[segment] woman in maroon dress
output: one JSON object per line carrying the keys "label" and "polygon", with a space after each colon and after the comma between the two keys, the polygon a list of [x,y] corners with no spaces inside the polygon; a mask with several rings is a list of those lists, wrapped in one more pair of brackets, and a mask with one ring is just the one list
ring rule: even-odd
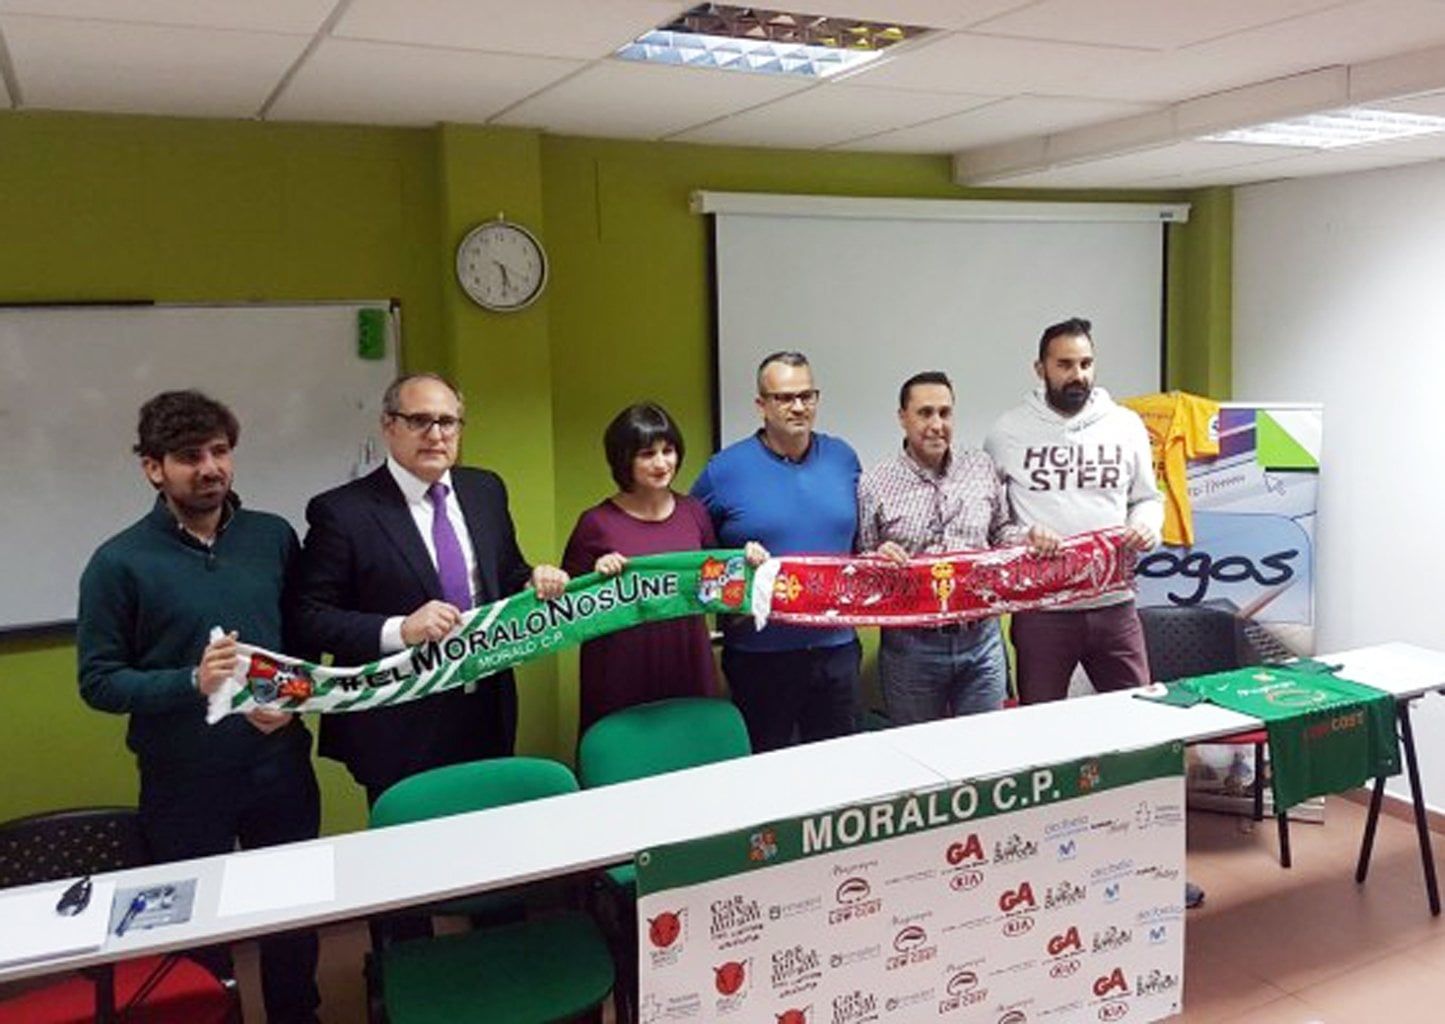
{"label": "woman in maroon dress", "polygon": [[[568,541],[562,567],[573,577],[594,571],[609,575],[622,572],[630,556],[714,548],[717,543],[711,521],[701,502],[671,489],[684,454],[684,441],[675,423],[665,410],[652,402],[629,406],[615,417],[604,433],[604,449],[618,492],[580,515]],[[642,625],[587,642],[581,649],[579,736],[593,723],[611,712],[637,704],[674,697],[713,695],[716,691],[715,668],[705,618],[698,616]],[[759,544],[748,544],[748,560],[756,565],[768,557]]]}

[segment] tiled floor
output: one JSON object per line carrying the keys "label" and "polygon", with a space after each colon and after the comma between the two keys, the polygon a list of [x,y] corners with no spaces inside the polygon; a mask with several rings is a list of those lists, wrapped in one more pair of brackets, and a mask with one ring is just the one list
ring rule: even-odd
{"label": "tiled floor", "polygon": [[[1370,879],[1361,887],[1352,880],[1365,808],[1345,799],[1329,800],[1325,825],[1292,825],[1294,868],[1279,867],[1275,830],[1269,822],[1246,834],[1237,818],[1201,813],[1190,814],[1188,875],[1207,890],[1206,905],[1187,916],[1185,1013],[1174,1020],[1191,1024],[1437,1024],[1445,1020],[1445,919],[1429,917],[1413,827],[1389,817],[1382,819]],[[365,1021],[360,965],[367,934],[361,925],[342,925],[323,932],[321,977],[324,1021],[342,1024]],[[238,950],[238,967],[248,1010],[260,1006],[253,948]],[[1445,850],[1444,837],[1436,836],[1437,850]]]}

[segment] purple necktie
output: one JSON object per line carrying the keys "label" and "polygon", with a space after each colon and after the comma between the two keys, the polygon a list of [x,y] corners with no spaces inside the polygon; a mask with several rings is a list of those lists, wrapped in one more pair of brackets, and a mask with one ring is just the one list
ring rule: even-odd
{"label": "purple necktie", "polygon": [[460,542],[447,513],[446,499],[450,489],[438,480],[428,488],[427,495],[433,507],[432,537],[436,554],[437,571],[441,586],[443,599],[461,610],[469,610],[472,606],[471,588],[465,557]]}

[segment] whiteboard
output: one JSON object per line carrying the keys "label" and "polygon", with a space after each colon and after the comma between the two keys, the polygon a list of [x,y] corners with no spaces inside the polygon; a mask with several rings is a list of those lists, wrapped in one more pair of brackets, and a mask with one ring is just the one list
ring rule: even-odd
{"label": "whiteboard", "polygon": [[797,349],[808,355],[822,398],[816,427],[852,442],[866,468],[898,451],[902,439],[896,416],[898,388],[918,370],[944,370],[955,384],[955,447],[979,447],[991,423],[1033,388],[1038,339],[1046,325],[1077,315],[1093,321],[1099,383],[1116,397],[1155,392],[1162,384],[1163,226],[1145,219],[1114,222],[903,219],[722,213],[715,223],[720,437],[725,445],[757,429],[755,370],[760,359],[776,350]]}
{"label": "whiteboard", "polygon": [[[381,395],[397,371],[398,318],[384,302],[289,305],[88,307],[20,307],[0,310],[0,568],[0,628],[29,627],[74,620],[79,576],[96,546],[147,513],[156,494],[142,474],[133,447],[140,404],[163,390],[196,387],[232,407],[242,427],[235,457],[235,488],[246,506],[282,514],[300,531],[308,498],[347,479],[377,446]],[[357,310],[365,307],[389,310],[386,358],[366,360],[357,356]]]}

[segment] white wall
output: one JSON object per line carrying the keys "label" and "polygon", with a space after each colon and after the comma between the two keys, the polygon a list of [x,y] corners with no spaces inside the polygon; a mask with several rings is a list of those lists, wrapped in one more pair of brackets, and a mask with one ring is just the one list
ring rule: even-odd
{"label": "white wall", "polygon": [[894,455],[902,440],[896,416],[898,387],[920,370],[944,370],[955,384],[955,445],[979,448],[991,423],[1037,384],[1032,368],[1039,334],[1046,325],[1076,314],[1092,320],[1099,359],[1099,380],[1115,397],[1152,392],[1160,387],[1160,310],[1163,285],[1161,224],[1158,220],[1098,221],[977,221],[725,214],[716,218],[721,439],[727,444],[757,429],[754,369],[768,352],[797,348],[808,354],[822,397],[817,428],[849,440],[866,467]]}
{"label": "white wall", "polygon": [[[1236,192],[1234,239],[1234,398],[1320,401],[1325,403],[1317,562],[1318,650],[1326,652],[1393,639],[1445,649],[1445,459],[1442,455],[1441,409],[1445,404],[1445,162],[1253,186]],[[1433,696],[1419,705],[1414,717],[1427,798],[1445,808],[1445,702]],[[1407,794],[1402,776],[1390,791]]]}

